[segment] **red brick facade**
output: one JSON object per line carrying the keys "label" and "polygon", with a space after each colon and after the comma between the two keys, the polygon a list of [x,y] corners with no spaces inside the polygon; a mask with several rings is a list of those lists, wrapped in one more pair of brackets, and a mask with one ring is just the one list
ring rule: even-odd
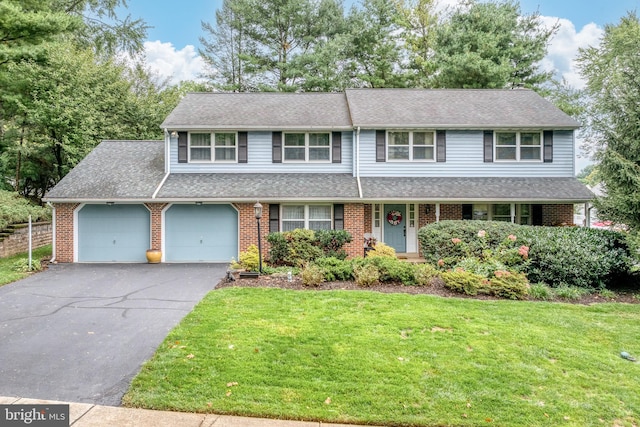
{"label": "red brick facade", "polygon": [[80,204],[55,204],[55,249],[56,253],[54,255],[57,262],[69,263],[74,261],[74,211]]}
{"label": "red brick facade", "polygon": [[[346,245],[345,249],[350,257],[363,256],[364,233],[372,233],[372,204],[348,203],[344,205],[344,228],[352,235],[352,242]],[[55,204],[55,217],[56,261],[61,262],[74,262],[74,210],[80,205],[75,203],[71,204]],[[257,243],[257,224],[254,213],[253,203],[236,203],[232,205],[238,210],[239,220],[239,251],[246,251],[249,246]],[[573,225],[573,204],[548,204],[542,206],[543,225]],[[162,210],[167,207],[167,203],[146,203],[145,206],[150,210],[151,222],[151,248],[157,249],[162,248]],[[436,221],[435,204],[418,204],[418,228]],[[440,204],[440,220],[457,220],[462,219],[462,204]],[[266,237],[269,233],[269,204],[263,204],[263,213],[260,223],[262,238],[262,247],[265,258],[268,253],[269,247]]]}

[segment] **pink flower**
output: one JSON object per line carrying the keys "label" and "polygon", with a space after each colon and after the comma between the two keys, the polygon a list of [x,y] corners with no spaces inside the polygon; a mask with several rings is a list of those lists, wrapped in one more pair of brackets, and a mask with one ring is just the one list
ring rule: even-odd
{"label": "pink flower", "polygon": [[528,257],[529,247],[524,245],[520,247],[518,251],[519,255],[520,255],[525,259],[529,258]]}
{"label": "pink flower", "polygon": [[508,237],[508,239],[512,241],[516,241],[517,237],[515,235],[511,234]]}
{"label": "pink flower", "polygon": [[486,232],[485,230],[481,230],[479,231],[478,232],[478,237],[483,238],[486,236]]}
{"label": "pink flower", "polygon": [[444,259],[439,259],[437,263],[439,265],[437,266],[443,267],[445,264],[443,260]]}
{"label": "pink flower", "polygon": [[452,243],[457,244],[461,242],[461,239],[457,238],[453,238],[451,239]]}

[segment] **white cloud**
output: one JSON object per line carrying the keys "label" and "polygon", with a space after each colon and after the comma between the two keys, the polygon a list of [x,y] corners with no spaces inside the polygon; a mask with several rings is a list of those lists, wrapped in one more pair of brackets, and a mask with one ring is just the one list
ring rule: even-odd
{"label": "white cloud", "polygon": [[160,41],[148,41],[144,43],[144,54],[146,66],[163,78],[169,78],[170,84],[176,84],[184,80],[200,80],[205,67],[204,61],[198,54],[194,46],[188,45],[178,51],[171,43],[164,43]]}
{"label": "white cloud", "polygon": [[596,46],[603,34],[603,29],[592,23],[586,25],[578,32],[572,22],[566,19],[561,19],[553,17],[541,16],[542,23],[547,27],[551,27],[557,23],[559,24],[559,29],[551,41],[549,46],[547,55],[542,62],[541,67],[548,71],[552,71],[559,77],[563,78],[572,86],[578,89],[584,88],[585,83],[577,69],[575,59],[577,58],[580,48],[586,48],[590,46]]}

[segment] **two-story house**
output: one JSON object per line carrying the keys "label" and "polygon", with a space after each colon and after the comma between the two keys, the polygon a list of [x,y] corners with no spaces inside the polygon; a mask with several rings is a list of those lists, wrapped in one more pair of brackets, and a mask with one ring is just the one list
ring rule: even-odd
{"label": "two-story house", "polygon": [[165,141],[103,141],[45,197],[55,208],[55,259],[60,262],[144,262],[146,248],[161,248],[164,262],[227,261],[257,241],[257,227],[253,206],[258,200],[265,209],[260,221],[263,238],[270,232],[297,229],[346,229],[354,236],[346,251],[352,256],[363,255],[363,237],[370,234],[402,253],[418,253],[417,230],[425,224],[446,219],[497,220],[536,225],[572,224],[574,203],[587,203],[594,195],[574,177],[574,132],[580,124],[531,90],[512,90],[355,89],[340,93],[193,93],[186,96],[162,124]]}

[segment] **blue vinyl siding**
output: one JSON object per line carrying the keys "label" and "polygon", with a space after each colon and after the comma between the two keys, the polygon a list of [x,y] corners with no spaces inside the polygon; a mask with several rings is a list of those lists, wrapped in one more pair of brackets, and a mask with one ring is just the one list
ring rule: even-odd
{"label": "blue vinyl siding", "polygon": [[171,173],[300,173],[351,173],[353,164],[353,131],[342,132],[342,156],[341,163],[316,163],[312,162],[302,163],[272,163],[272,132],[248,132],[248,160],[247,164],[229,163],[178,163],[177,154],[177,138],[171,139],[170,150]]}
{"label": "blue vinyl siding", "polygon": [[150,244],[150,212],[144,205],[85,205],[78,212],[78,262],[146,262],[146,252]]}
{"label": "blue vinyl siding", "polygon": [[360,176],[381,176],[450,177],[570,177],[574,176],[574,139],[572,131],[554,131],[553,163],[502,162],[483,163],[483,131],[446,131],[446,162],[441,163],[431,162],[376,162],[375,130],[362,130],[360,136]]}

